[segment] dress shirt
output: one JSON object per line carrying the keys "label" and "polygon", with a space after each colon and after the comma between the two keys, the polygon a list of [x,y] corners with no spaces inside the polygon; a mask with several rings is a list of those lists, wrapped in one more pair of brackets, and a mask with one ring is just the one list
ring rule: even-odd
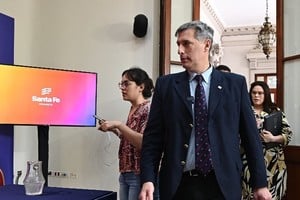
{"label": "dress shirt", "polygon": [[[194,169],[195,169],[195,132],[193,127],[189,143],[189,146],[187,155],[186,164],[184,168],[184,171],[188,171]],[[205,92],[207,107],[208,109],[209,95],[210,82],[211,78],[212,69],[211,65],[206,71],[201,74],[203,76],[203,80],[202,84],[204,88]],[[190,75],[189,81],[190,89],[190,93],[193,98],[194,100],[195,98],[195,90],[197,85],[197,81],[193,78],[198,74],[194,73],[189,73]],[[194,102],[192,105],[192,109],[194,112]],[[194,119],[194,114],[193,117]]]}

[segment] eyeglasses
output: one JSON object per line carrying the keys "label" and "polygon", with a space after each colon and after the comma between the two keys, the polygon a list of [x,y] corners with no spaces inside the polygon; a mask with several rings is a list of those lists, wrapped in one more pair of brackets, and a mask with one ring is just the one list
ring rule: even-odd
{"label": "eyeglasses", "polygon": [[126,81],[128,80],[124,81],[118,83],[118,87],[121,89],[124,89],[131,85],[132,83],[129,82],[131,81]]}
{"label": "eyeglasses", "polygon": [[255,94],[259,95],[263,95],[264,93],[265,92],[256,91],[252,91],[251,94],[253,95],[257,95]]}

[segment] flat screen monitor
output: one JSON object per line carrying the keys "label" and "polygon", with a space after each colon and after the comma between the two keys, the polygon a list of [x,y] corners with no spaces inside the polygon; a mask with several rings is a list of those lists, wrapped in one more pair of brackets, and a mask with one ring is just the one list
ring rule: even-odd
{"label": "flat screen monitor", "polygon": [[97,82],[97,73],[93,72],[89,72],[59,69],[48,68],[28,66],[12,65],[0,64],[0,124],[31,125],[71,126],[87,126],[89,127],[96,126],[96,119],[92,116],[96,114]]}

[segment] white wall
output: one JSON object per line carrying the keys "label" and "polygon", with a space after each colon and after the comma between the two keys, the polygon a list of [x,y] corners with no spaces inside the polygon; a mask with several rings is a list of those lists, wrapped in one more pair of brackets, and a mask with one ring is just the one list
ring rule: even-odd
{"label": "white wall", "polygon": [[[121,78],[122,71],[134,65],[144,68],[155,81],[158,74],[159,14],[159,1],[155,0],[88,0],[28,0],[24,1],[16,0],[1,0],[0,5],[0,12],[15,18],[15,64],[92,71],[98,73],[98,114],[107,119],[118,119],[125,121],[130,106],[128,102],[123,102],[117,84]],[[50,127],[49,152],[49,170],[72,172],[76,174],[78,178],[57,178],[49,177],[49,186],[55,186],[102,189],[118,191],[118,160],[117,156],[119,141],[114,135],[99,132],[96,127],[85,128],[79,127]],[[37,128],[33,126],[15,126],[14,157],[14,174],[18,170],[22,170],[23,174],[20,180],[23,180],[26,169],[26,160],[37,160]],[[145,38],[137,38],[132,34],[134,16],[141,13],[145,14],[148,18],[148,31]]]}
{"label": "white wall", "polygon": [[269,59],[263,54],[262,49],[258,47],[258,42],[257,38],[258,32],[254,33],[250,31],[243,32],[243,30],[250,30],[252,27],[240,27],[230,33],[227,33],[222,36],[222,40],[223,54],[220,64],[226,65],[231,68],[232,72],[244,75],[246,79],[249,86],[255,79],[255,74],[262,73],[276,73],[276,61],[275,54],[276,50],[275,47]]}
{"label": "white wall", "polygon": [[[222,39],[223,55],[221,59],[220,64],[226,65],[230,67],[232,72],[244,75],[246,78],[248,83],[250,83],[249,77],[250,73],[249,66],[249,62],[246,57],[247,53],[253,48],[255,47],[254,41],[252,41],[249,37],[249,36],[238,37],[234,36],[223,36]],[[246,40],[248,42],[242,42]]]}

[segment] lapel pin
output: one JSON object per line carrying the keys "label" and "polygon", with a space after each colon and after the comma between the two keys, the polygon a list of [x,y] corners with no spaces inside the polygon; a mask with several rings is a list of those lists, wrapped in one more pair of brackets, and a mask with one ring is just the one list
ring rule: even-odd
{"label": "lapel pin", "polygon": [[221,87],[219,84],[218,89],[222,89],[222,85]]}

